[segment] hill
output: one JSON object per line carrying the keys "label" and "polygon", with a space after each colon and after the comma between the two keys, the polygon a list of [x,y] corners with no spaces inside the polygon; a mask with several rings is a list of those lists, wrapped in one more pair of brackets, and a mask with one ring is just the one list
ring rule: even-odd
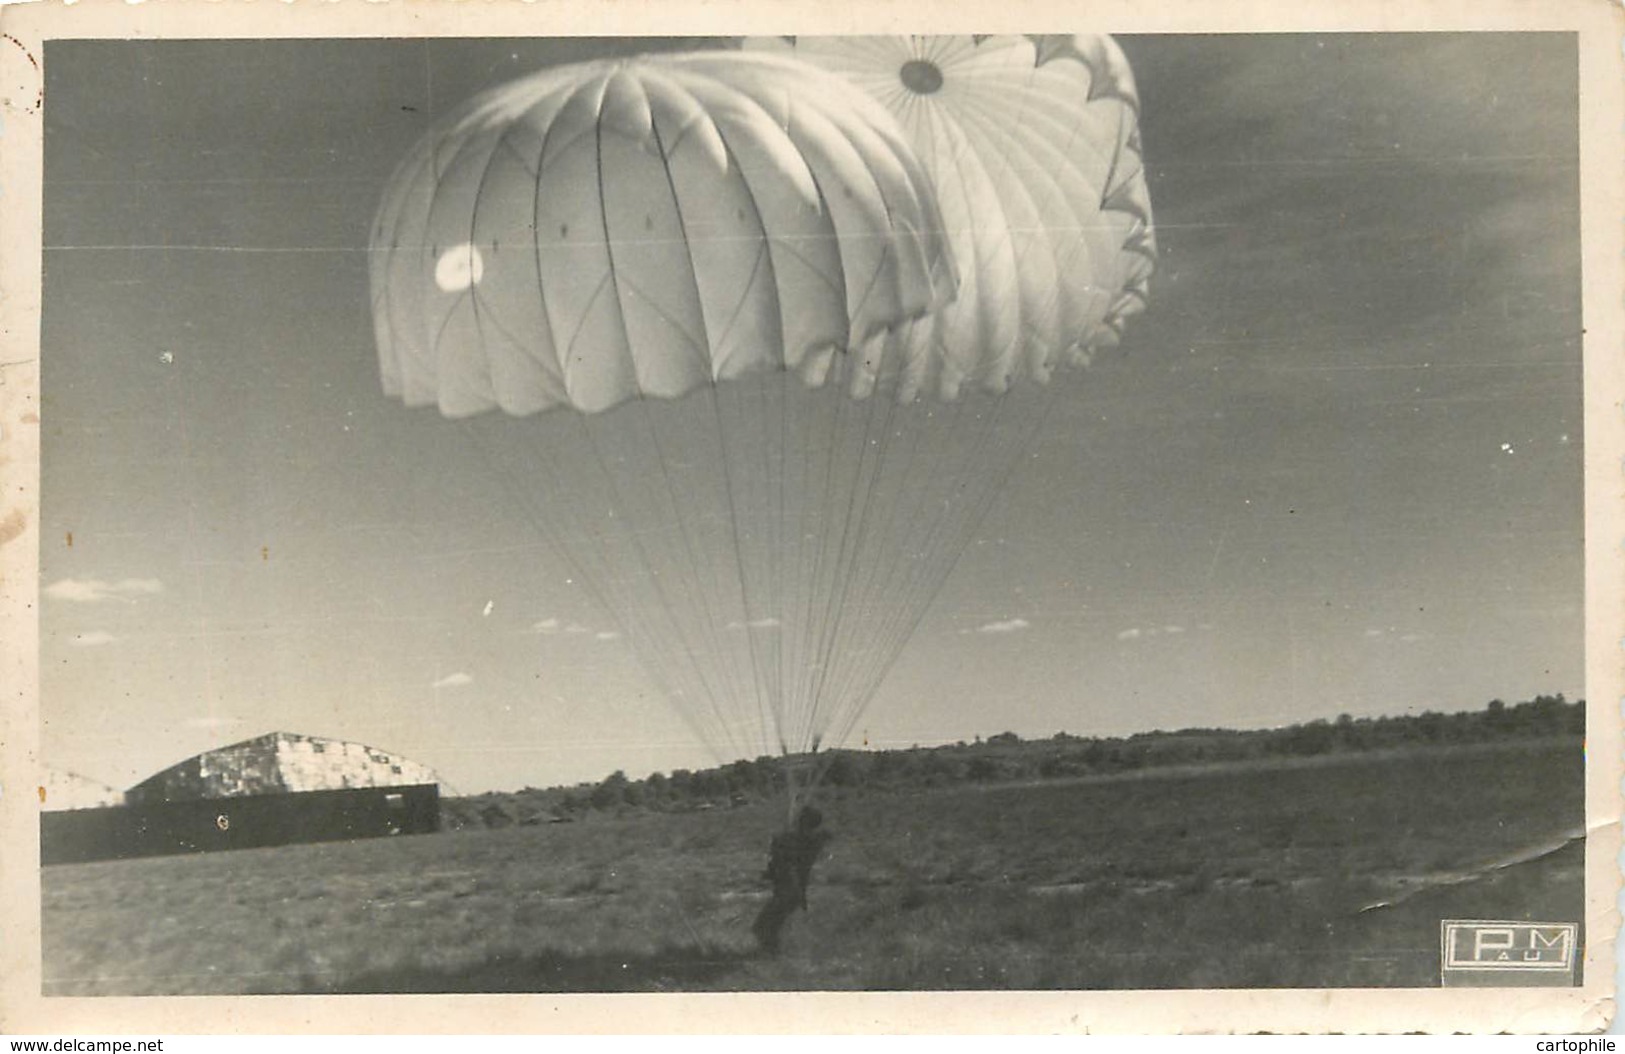
{"label": "hill", "polygon": [[[1584,701],[1569,702],[1559,693],[1511,705],[1494,699],[1483,710],[1379,717],[1341,717],[1264,730],[1204,728],[1148,732],[1120,738],[1081,737],[1065,733],[1030,741],[1007,731],[968,743],[894,750],[836,750],[821,756],[824,787],[835,790],[860,788],[897,791],[967,785],[1062,780],[1182,766],[1222,765],[1431,746],[1458,745],[1583,736],[1585,725]],[[452,829],[557,823],[643,812],[684,812],[743,806],[783,795],[782,759],[769,756],[698,771],[680,769],[635,780],[618,771],[595,783],[446,798],[442,805],[443,824]]]}

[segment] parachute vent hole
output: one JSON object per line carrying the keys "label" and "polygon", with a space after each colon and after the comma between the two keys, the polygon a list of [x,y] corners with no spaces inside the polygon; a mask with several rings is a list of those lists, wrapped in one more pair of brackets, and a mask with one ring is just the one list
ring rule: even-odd
{"label": "parachute vent hole", "polygon": [[943,86],[943,76],[941,70],[935,63],[925,60],[916,59],[905,63],[899,71],[900,80],[906,88],[917,94],[933,94]]}

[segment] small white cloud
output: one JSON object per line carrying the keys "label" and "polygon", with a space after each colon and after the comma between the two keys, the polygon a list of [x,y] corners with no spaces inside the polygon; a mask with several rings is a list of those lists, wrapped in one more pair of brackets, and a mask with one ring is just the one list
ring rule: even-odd
{"label": "small white cloud", "polygon": [[1413,633],[1408,633],[1403,635],[1399,639],[1405,643],[1415,643],[1424,639],[1424,635]]}
{"label": "small white cloud", "polygon": [[746,629],[772,629],[781,627],[781,621],[775,617],[766,617],[742,622],[735,620],[727,624],[725,628],[732,631],[740,631]]}
{"label": "small white cloud", "polygon": [[1364,631],[1364,637],[1372,639],[1382,637],[1385,631],[1381,629],[1369,628]]}
{"label": "small white cloud", "polygon": [[610,641],[619,639],[620,635],[618,631],[601,631],[594,634],[594,639],[598,641]]}
{"label": "small white cloud", "polygon": [[1178,625],[1165,625],[1162,629],[1163,632],[1169,634],[1180,634],[1185,632],[1185,627]]}
{"label": "small white cloud", "polygon": [[455,672],[432,682],[431,688],[453,688],[464,687],[472,684],[474,680],[472,676],[464,672]]}
{"label": "small white cloud", "polygon": [[1030,627],[1030,622],[1026,619],[1017,617],[1012,619],[989,622],[977,628],[976,632],[987,634],[1007,634],[1021,631]]}
{"label": "small white cloud", "polygon": [[572,621],[565,621],[555,617],[550,617],[531,624],[529,632],[544,636],[565,635],[590,635],[598,639],[612,639],[620,634],[616,633],[611,637],[603,637],[591,627]]}
{"label": "small white cloud", "polygon": [[86,603],[113,600],[132,603],[136,597],[161,593],[163,589],[161,581],[154,579],[128,578],[113,582],[96,579],[78,579],[69,578],[56,581],[43,589],[43,594],[54,599]]}
{"label": "small white cloud", "polygon": [[1142,636],[1142,631],[1138,628],[1129,628],[1119,632],[1116,636],[1118,640],[1123,641],[1135,640]]}
{"label": "small white cloud", "polygon": [[482,616],[489,617],[494,609],[494,601],[488,600],[484,606],[482,612]]}
{"label": "small white cloud", "polygon": [[119,639],[108,631],[94,630],[76,634],[68,640],[70,644],[82,647],[91,647],[109,644]]}

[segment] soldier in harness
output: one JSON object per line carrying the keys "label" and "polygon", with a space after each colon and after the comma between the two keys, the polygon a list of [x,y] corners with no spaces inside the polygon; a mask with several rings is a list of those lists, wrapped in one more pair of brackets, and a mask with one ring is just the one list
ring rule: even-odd
{"label": "soldier in harness", "polygon": [[765,877],[772,885],[772,896],[753,923],[753,931],[762,949],[770,954],[779,951],[783,928],[796,910],[807,910],[807,890],[812,870],[832,836],[821,828],[823,815],[811,805],[800,808],[792,827],[773,836]]}

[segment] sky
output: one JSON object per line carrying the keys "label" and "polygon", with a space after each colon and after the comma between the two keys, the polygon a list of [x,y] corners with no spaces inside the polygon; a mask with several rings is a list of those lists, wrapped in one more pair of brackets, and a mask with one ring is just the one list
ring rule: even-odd
{"label": "sky", "polygon": [[[1117,735],[1164,727],[1266,727],[1319,718],[1469,709],[1553,691],[1583,697],[1582,442],[1576,49],[1571,35],[1123,37],[1140,86],[1142,135],[1161,253],[1150,309],[1054,410],[1059,417],[995,507],[859,725],[852,745],[910,746],[994,735]],[[462,435],[431,414],[385,399],[378,381],[365,274],[369,227],[385,180],[430,119],[479,89],[548,64],[614,52],[615,42],[525,40],[52,42],[47,47],[42,354],[42,741],[45,764],[123,787],[196,752],[276,729],[360,741],[427,763],[463,793],[707,765],[715,761],[656,691],[602,610],[556,565]]]}

